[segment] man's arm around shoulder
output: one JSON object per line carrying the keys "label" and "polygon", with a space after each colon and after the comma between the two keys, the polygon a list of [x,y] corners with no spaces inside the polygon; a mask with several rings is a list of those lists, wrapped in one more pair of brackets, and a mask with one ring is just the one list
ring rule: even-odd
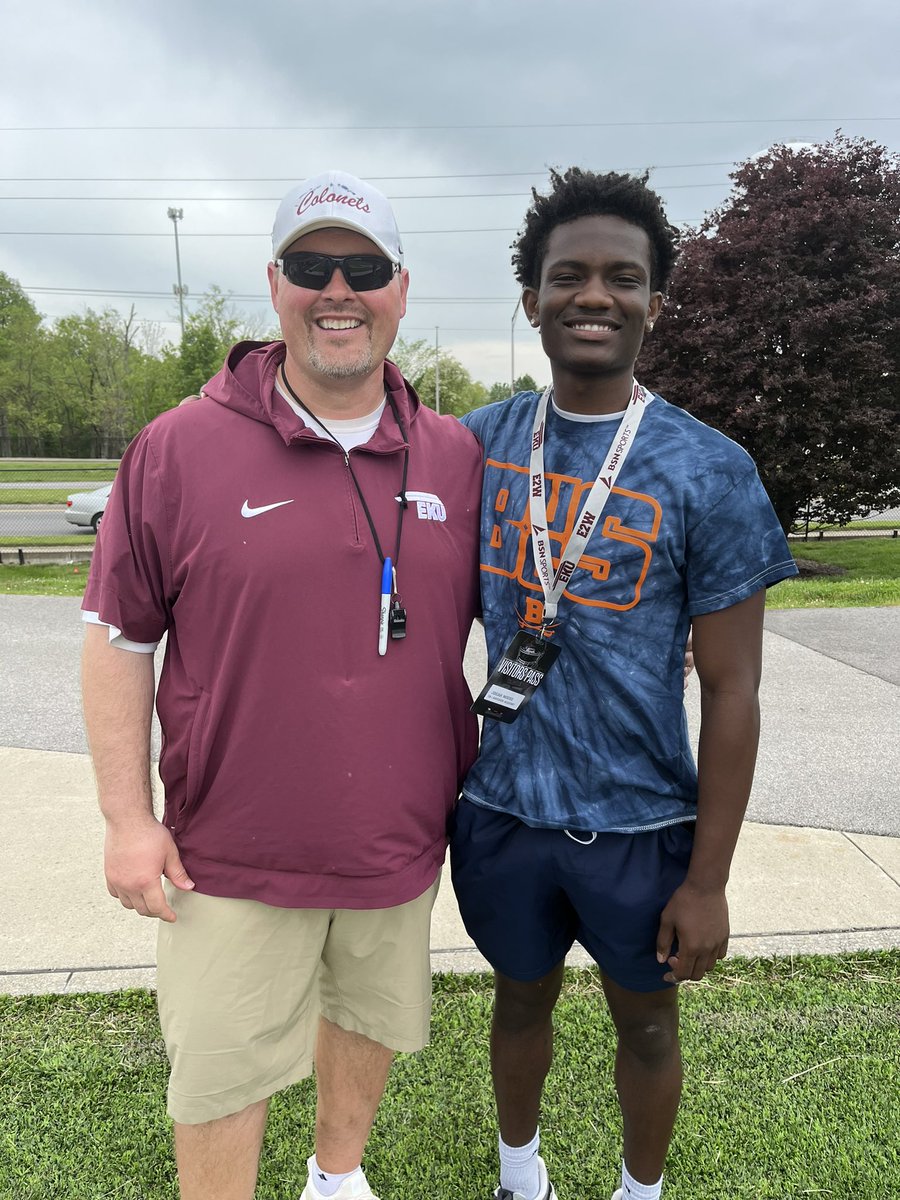
{"label": "man's arm around shoulder", "polygon": [[154,688],[153,655],[135,653],[110,645],[107,626],[90,624],[86,626],[82,668],[85,721],[96,776],[100,805],[106,824],[104,860],[108,892],[126,906],[143,915],[174,921],[176,916],[166,900],[160,877],[164,874],[175,886],[187,890],[194,887],[182,864],[171,832],[154,817],[150,779],[150,733]]}
{"label": "man's arm around shoulder", "polygon": [[[759,737],[758,689],[760,684],[765,587],[730,608],[692,618],[693,655],[701,692],[701,720],[698,759],[698,806],[694,845],[687,876],[662,913],[657,947],[659,961],[670,963],[669,982],[702,978],[727,952],[729,921],[725,890],[737,841],[751,789]],[[677,955],[672,955],[671,946],[677,938]]]}

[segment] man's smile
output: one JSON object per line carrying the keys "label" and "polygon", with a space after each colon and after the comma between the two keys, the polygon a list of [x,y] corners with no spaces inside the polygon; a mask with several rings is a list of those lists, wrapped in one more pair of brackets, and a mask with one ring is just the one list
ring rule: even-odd
{"label": "man's smile", "polygon": [[604,338],[619,331],[621,327],[619,323],[609,318],[590,317],[592,318],[566,318],[562,323],[568,330],[580,334],[587,335],[591,338]]}
{"label": "man's smile", "polygon": [[361,327],[364,323],[362,319],[354,317],[320,317],[315,320],[315,325],[322,330],[342,331],[352,330]]}

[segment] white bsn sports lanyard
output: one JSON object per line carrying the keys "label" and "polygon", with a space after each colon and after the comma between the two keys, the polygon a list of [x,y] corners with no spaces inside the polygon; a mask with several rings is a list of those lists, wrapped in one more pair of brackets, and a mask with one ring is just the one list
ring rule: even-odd
{"label": "white bsn sports lanyard", "polygon": [[544,595],[544,625],[555,619],[559,601],[585,550],[634,440],[647,405],[653,395],[634,380],[632,394],[605,462],[581,510],[572,533],[560,552],[559,566],[554,574],[546,511],[543,446],[546,432],[546,417],[553,390],[552,385],[541,395],[535,417],[530,464],[531,486],[529,513],[534,561]]}

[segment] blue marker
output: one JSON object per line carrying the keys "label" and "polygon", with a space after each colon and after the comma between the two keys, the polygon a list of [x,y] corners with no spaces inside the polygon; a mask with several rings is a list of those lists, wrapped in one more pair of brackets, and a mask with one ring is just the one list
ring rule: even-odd
{"label": "blue marker", "polygon": [[390,608],[393,575],[392,568],[392,562],[390,558],[385,558],[382,569],[380,605],[378,652],[381,656],[385,655],[387,650]]}

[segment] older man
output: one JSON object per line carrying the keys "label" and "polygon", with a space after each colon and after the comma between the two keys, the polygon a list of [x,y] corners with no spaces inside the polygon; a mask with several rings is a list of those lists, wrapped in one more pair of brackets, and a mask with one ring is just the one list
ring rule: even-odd
{"label": "older man", "polygon": [[[316,1070],[317,1138],[303,1200],[372,1198],[360,1161],[395,1050],[418,1050],[426,1041],[430,1007],[429,918],[445,848],[447,818],[476,749],[476,727],[460,663],[476,604],[481,453],[471,433],[422,407],[396,368],[385,360],[405,309],[408,281],[397,227],[387,199],[363,180],[332,171],[292,188],[277,211],[268,275],[284,341],[236,346],[200,401],[163,414],[139,435],[124,456],[99,539],[86,596],[85,713],[107,831],[105,865],[109,891],[127,907],[160,920],[158,984],[160,1017],[171,1065],[169,1096],[182,1200],[246,1200],[253,1195],[269,1096]],[[168,643],[156,701],[163,732],[164,815],[154,816],[149,773],[149,735],[154,683],[152,650],[165,632]]]}

